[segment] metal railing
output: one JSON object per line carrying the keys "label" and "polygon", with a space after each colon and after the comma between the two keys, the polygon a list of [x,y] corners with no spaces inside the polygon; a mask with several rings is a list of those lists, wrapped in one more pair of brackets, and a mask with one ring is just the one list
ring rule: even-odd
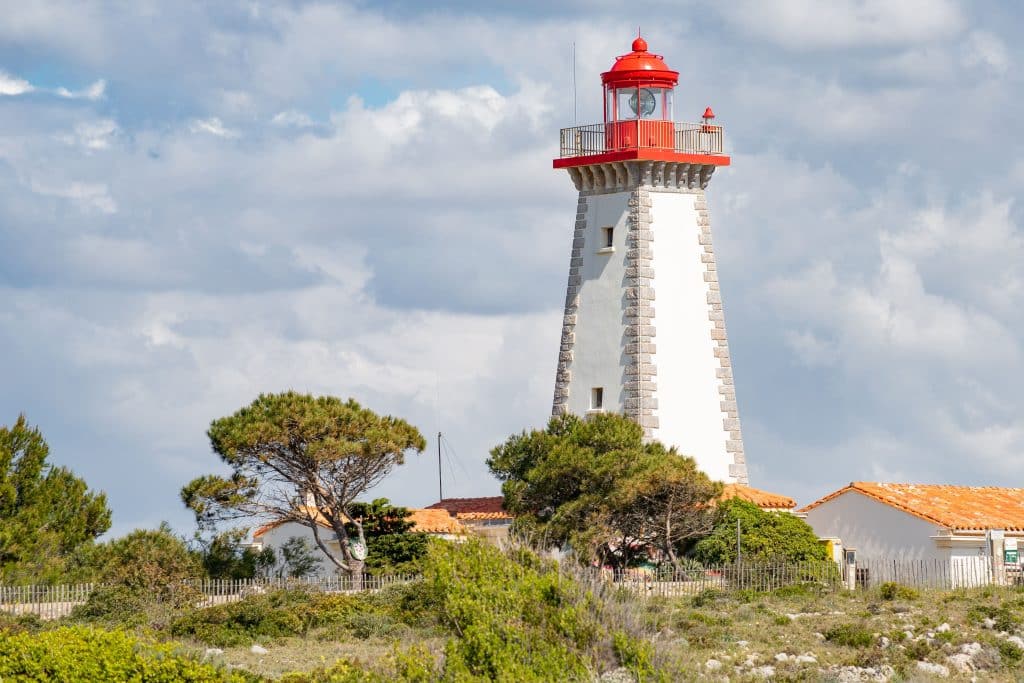
{"label": "metal railing", "polygon": [[719,155],[723,154],[723,129],[719,126],[708,124],[685,123],[657,120],[640,119],[636,120],[608,122],[560,129],[560,158],[569,158],[632,150],[649,149],[681,153]]}

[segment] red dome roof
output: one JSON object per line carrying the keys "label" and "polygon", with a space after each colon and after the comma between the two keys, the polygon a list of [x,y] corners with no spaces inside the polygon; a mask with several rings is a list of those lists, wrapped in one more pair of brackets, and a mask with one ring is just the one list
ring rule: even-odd
{"label": "red dome roof", "polygon": [[615,84],[630,85],[645,84],[672,87],[678,83],[678,72],[671,70],[665,63],[662,56],[648,52],[648,46],[643,37],[639,37],[632,42],[632,52],[618,57],[609,71],[602,74],[602,82],[606,84]]}

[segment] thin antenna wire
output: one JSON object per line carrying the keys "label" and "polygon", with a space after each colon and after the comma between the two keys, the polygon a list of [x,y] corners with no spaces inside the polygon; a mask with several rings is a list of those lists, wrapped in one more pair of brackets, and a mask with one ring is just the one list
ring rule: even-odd
{"label": "thin antenna wire", "polygon": [[576,50],[575,41],[572,42],[572,79],[573,101],[573,118],[574,124],[578,124],[577,109],[577,91],[576,68]]}
{"label": "thin antenna wire", "polygon": [[445,453],[449,456],[450,460],[454,462],[467,478],[471,476],[461,461],[453,445],[449,440],[444,439]]}

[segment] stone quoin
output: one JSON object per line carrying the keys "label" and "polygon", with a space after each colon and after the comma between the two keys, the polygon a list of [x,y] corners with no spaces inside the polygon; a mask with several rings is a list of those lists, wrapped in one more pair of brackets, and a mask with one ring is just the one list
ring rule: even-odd
{"label": "stone quoin", "polygon": [[619,57],[603,78],[604,123],[562,129],[556,169],[566,169],[579,193],[575,219],[552,412],[584,415],[599,411],[622,412],[643,426],[645,438],[658,440],[693,458],[710,477],[746,485],[748,478],[705,191],[716,168],[731,163],[723,152],[722,133],[709,106],[704,112],[702,123],[678,123],[672,118],[678,73],[669,69],[661,57],[650,53],[644,38],[635,39],[630,53]]}

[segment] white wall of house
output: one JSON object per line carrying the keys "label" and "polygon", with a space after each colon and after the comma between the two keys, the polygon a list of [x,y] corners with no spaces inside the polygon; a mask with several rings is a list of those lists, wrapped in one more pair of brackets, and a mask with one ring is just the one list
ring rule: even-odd
{"label": "white wall of house", "polygon": [[[316,543],[312,530],[308,527],[293,522],[289,522],[272,528],[254,541],[264,547],[274,548],[279,563],[282,558],[278,549],[292,537],[299,537],[305,539],[308,545],[320,560],[315,572],[315,576],[333,576],[337,574],[337,567],[324,554]],[[327,529],[321,529],[320,534],[322,539],[333,538],[335,533]],[[337,541],[331,541],[326,544],[340,556],[340,547]]]}
{"label": "white wall of house", "polygon": [[848,491],[806,512],[806,520],[819,537],[835,537],[841,539],[845,548],[856,548],[858,560],[884,559],[895,560],[948,560],[950,550],[938,547],[934,537],[941,529],[934,524],[875,500],[856,491]]}

